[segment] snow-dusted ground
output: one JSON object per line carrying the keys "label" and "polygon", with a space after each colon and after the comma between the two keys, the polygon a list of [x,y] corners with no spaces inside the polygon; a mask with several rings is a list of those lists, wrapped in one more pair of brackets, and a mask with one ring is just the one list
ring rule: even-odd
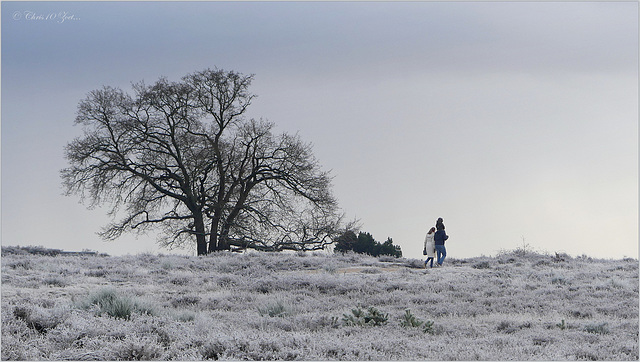
{"label": "snow-dusted ground", "polygon": [[[210,359],[359,360],[638,360],[638,261],[634,259],[616,260],[595,260],[585,257],[560,259],[550,255],[510,252],[494,258],[447,259],[443,268],[423,270],[417,260],[377,258],[356,255],[240,254],[226,253],[205,257],[139,255],[126,257],[2,255],[2,359],[52,360],[125,359],[193,360]],[[342,320],[356,308],[374,307],[389,317],[385,325],[349,325]],[[407,308],[417,319],[433,323],[430,330],[402,325]]]}

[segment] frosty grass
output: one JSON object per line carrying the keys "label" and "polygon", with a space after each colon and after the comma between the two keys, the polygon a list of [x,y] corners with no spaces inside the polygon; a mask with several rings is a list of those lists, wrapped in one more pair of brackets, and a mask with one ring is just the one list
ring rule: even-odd
{"label": "frosty grass", "polygon": [[[459,260],[448,257],[443,268],[424,270],[419,260],[368,257],[354,254],[340,255],[251,253],[243,254],[221,253],[205,257],[142,254],[122,257],[13,254],[4,251],[2,258],[2,360],[201,360],[205,359],[244,360],[638,360],[638,263],[637,259],[611,260],[506,252],[498,256]],[[373,309],[377,323],[365,323],[366,316]]]}

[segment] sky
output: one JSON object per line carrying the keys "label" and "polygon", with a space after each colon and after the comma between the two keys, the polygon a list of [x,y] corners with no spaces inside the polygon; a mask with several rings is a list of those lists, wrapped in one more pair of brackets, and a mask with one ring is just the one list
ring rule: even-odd
{"label": "sky", "polygon": [[184,253],[194,255],[196,250],[168,250],[157,247],[154,234],[140,236],[128,235],[106,243],[95,234],[111,221],[104,208],[88,209],[77,196],[64,196],[59,171],[67,166],[63,147],[83,132],[74,122],[78,103],[92,90],[111,85],[130,91],[132,82],[152,83],[162,76],[176,81],[186,74],[213,67],[255,75],[250,91],[258,95],[248,112],[249,117],[269,119],[281,132],[297,133],[304,141],[312,143],[315,156],[325,170],[331,170],[334,193],[348,220],[354,219],[379,242],[391,237],[407,258],[420,258],[425,233],[442,216],[450,237],[446,244],[449,257],[462,258],[494,254],[525,246],[531,250],[606,258],[638,257],[638,2],[621,2],[9,2],[1,2],[1,215],[2,245],[34,245],[67,250],[94,250],[114,255],[145,253]]}

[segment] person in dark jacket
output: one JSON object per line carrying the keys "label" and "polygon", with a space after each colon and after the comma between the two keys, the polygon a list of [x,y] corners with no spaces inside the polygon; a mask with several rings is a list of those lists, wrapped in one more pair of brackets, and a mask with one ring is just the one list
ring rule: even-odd
{"label": "person in dark jacket", "polygon": [[442,228],[437,230],[434,236],[435,247],[437,254],[437,265],[441,267],[446,256],[445,242],[448,238],[448,235],[446,235],[443,223]]}
{"label": "person in dark jacket", "polygon": [[443,223],[443,219],[442,218],[438,218],[436,222],[436,230],[444,230],[445,228],[445,227]]}

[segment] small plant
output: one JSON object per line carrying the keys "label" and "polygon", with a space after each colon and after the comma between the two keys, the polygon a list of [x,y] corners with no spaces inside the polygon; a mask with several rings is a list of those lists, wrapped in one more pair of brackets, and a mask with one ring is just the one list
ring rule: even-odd
{"label": "small plant", "polygon": [[514,328],[511,327],[511,323],[507,321],[503,321],[498,325],[497,330],[498,332],[511,333],[515,332],[514,331]]}
{"label": "small plant", "polygon": [[434,322],[432,321],[425,321],[423,325],[422,330],[424,333],[433,334],[435,333],[434,326]]}
{"label": "small plant", "polygon": [[525,237],[523,236],[521,237],[522,241],[522,246],[517,248],[514,252],[514,254],[520,257],[524,257],[532,252],[532,248],[531,248],[530,244],[526,243]]}
{"label": "small plant", "polygon": [[115,351],[118,359],[123,360],[156,360],[162,355],[162,348],[153,341],[151,340],[143,340],[141,341],[130,341],[120,346],[120,348]]}
{"label": "small plant", "polygon": [[410,310],[407,309],[404,314],[401,323],[402,326],[407,328],[411,327],[416,328],[422,327],[422,331],[425,333],[434,334],[434,321],[423,321],[417,318],[412,314]]}
{"label": "small plant", "polygon": [[178,311],[174,313],[173,314],[173,318],[178,321],[183,322],[190,322],[195,320],[196,319],[196,315],[195,313],[191,311],[186,310],[184,311]]}
{"label": "small plant", "polygon": [[32,269],[32,265],[30,261],[28,260],[19,260],[19,261],[8,264],[12,269],[16,269],[21,268],[27,270],[28,270]]}
{"label": "small plant", "polygon": [[366,314],[361,308],[352,309],[352,315],[347,314],[343,314],[343,318],[342,320],[345,325],[352,326],[382,326],[388,322],[388,314],[385,314],[374,307],[369,307]]}
{"label": "small plant", "polygon": [[67,286],[67,282],[63,279],[59,277],[54,276],[52,277],[48,277],[44,279],[44,284],[55,287],[63,287]]}
{"label": "small plant", "polygon": [[606,334],[610,333],[606,326],[606,323],[602,323],[600,324],[596,324],[586,325],[584,329],[587,332],[595,334]]}
{"label": "small plant", "polygon": [[171,301],[172,306],[175,308],[189,306],[196,305],[200,302],[201,298],[197,296],[183,296],[175,298]]}
{"label": "small plant", "polygon": [[363,326],[364,324],[364,312],[359,308],[355,308],[357,309],[352,309],[352,314],[351,315],[347,314],[343,314],[343,316],[342,320],[345,325],[350,326]]}
{"label": "small plant", "polygon": [[288,309],[282,302],[278,301],[278,302],[269,304],[263,307],[258,307],[258,311],[261,316],[278,317],[283,317],[292,313]]}
{"label": "small plant", "polygon": [[489,269],[491,268],[491,264],[487,261],[483,261],[477,263],[472,266],[475,269]]}
{"label": "small plant", "polygon": [[562,322],[555,325],[562,330],[565,330],[567,327],[566,323],[565,325],[565,320],[563,319],[560,321]]}
{"label": "small plant", "polygon": [[407,309],[406,311],[405,309],[405,314],[403,315],[403,319],[401,322],[401,326],[406,327],[419,327],[423,325],[424,321],[418,319],[413,315],[409,309]]}
{"label": "small plant", "polygon": [[208,360],[218,360],[223,353],[226,349],[226,347],[223,343],[219,341],[214,341],[216,342],[211,342],[206,344],[202,347],[200,351],[203,359]]}
{"label": "small plant", "polygon": [[332,316],[330,320],[330,327],[335,328],[337,328],[339,324],[339,318],[334,316]]}
{"label": "small plant", "polygon": [[322,268],[324,271],[330,274],[334,274],[337,273],[338,268],[335,265],[329,264],[325,265]]}
{"label": "small plant", "polygon": [[46,332],[47,328],[39,321],[32,317],[32,311],[24,307],[16,307],[13,312],[16,319],[22,320],[26,323],[28,327],[35,330],[40,333]]}
{"label": "small plant", "polygon": [[553,277],[552,280],[552,284],[565,285],[567,284],[567,282],[564,278],[560,277]]}
{"label": "small plant", "polygon": [[121,296],[111,289],[104,289],[90,296],[83,306],[86,309],[93,305],[97,306],[99,310],[99,315],[104,314],[114,317],[128,320],[134,312],[153,314],[152,308],[140,304],[130,298]]}

